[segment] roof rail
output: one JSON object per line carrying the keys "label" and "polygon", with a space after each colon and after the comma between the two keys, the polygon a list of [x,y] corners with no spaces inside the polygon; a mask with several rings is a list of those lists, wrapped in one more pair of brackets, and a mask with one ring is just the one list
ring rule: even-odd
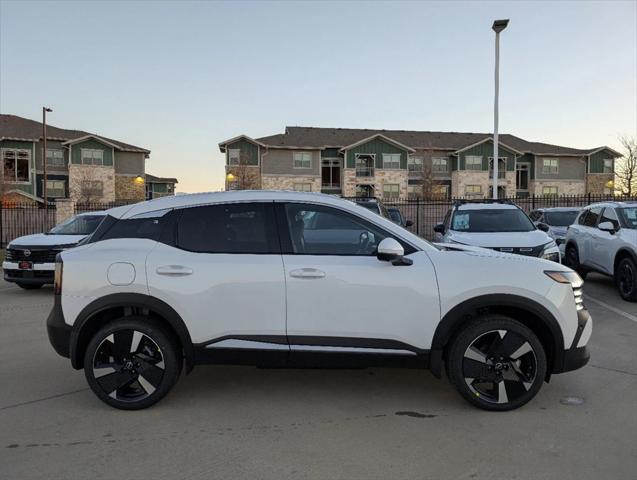
{"label": "roof rail", "polygon": [[517,205],[510,199],[478,199],[474,200],[468,199],[458,199],[454,201],[454,207],[456,207],[465,204],[491,204],[495,203],[502,204]]}

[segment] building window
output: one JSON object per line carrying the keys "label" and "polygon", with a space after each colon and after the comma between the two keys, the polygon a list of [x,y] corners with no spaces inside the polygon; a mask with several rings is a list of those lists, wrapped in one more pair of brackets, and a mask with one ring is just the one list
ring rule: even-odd
{"label": "building window", "polygon": [[90,196],[103,196],[103,181],[83,180],[81,183],[81,191],[82,195],[87,197]]}
{"label": "building window", "polygon": [[386,199],[398,199],[400,196],[400,185],[398,184],[384,184],[383,187],[383,198]]}
{"label": "building window", "polygon": [[310,183],[296,183],[294,184],[293,185],[293,190],[296,191],[307,192],[311,192],[312,190],[312,184]]}
{"label": "building window", "polygon": [[383,164],[383,169],[400,169],[400,162],[401,154],[382,154]]}
{"label": "building window", "polygon": [[543,186],[542,189],[542,195],[545,196],[557,196],[558,194],[558,187],[556,186]]}
{"label": "building window", "polygon": [[293,157],[293,168],[298,169],[312,169],[312,156],[311,152],[294,152]]}
{"label": "building window", "polygon": [[468,170],[482,170],[482,156],[466,156],[465,159],[465,169]]}
{"label": "building window", "polygon": [[432,196],[437,199],[447,199],[448,197],[449,189],[449,185],[443,184],[439,184],[437,185],[433,185],[432,188]]}
{"label": "building window", "polygon": [[363,184],[357,184],[356,187],[356,197],[369,198],[374,197],[374,187],[373,185]]}
{"label": "building window", "polygon": [[81,149],[81,157],[83,165],[103,165],[103,157],[104,151],[96,149]]}
{"label": "building window", "polygon": [[481,196],[482,194],[482,186],[480,185],[466,185],[465,188],[465,195],[468,196]]}
{"label": "building window", "polygon": [[603,173],[612,173],[614,172],[613,165],[613,159],[604,159],[603,162]]}
{"label": "building window", "polygon": [[[47,180],[47,197],[61,198],[65,197],[65,181],[61,180]],[[44,195],[44,180],[42,179],[41,181],[42,195]]]}
{"label": "building window", "polygon": [[321,179],[322,177],[321,184],[324,189],[339,189],[341,185],[341,161],[337,158],[328,158],[322,160]]}
{"label": "building window", "polygon": [[409,199],[417,199],[421,197],[422,195],[422,185],[408,185],[407,190],[407,195]]}
{"label": "building window", "polygon": [[[432,170],[435,172],[448,172],[448,159],[443,157],[434,157],[432,160]],[[481,167],[481,160],[480,162],[480,169]]]}
{"label": "building window", "polygon": [[29,177],[31,153],[31,150],[15,149],[2,149],[3,171],[5,181],[10,182],[29,182]]}
{"label": "building window", "polygon": [[56,166],[64,166],[64,155],[63,150],[55,149],[47,149],[46,162],[47,165]]}
{"label": "building window", "polygon": [[420,156],[411,156],[411,154],[408,158],[408,171],[417,172],[421,172],[423,169],[424,157]]}
{"label": "building window", "polygon": [[241,150],[239,149],[229,149],[228,152],[228,164],[231,165],[239,165],[240,163],[241,154]]}
{"label": "building window", "polygon": [[546,158],[544,160],[543,158],[542,169],[542,173],[549,174],[557,174],[558,172],[558,159],[554,159]]}

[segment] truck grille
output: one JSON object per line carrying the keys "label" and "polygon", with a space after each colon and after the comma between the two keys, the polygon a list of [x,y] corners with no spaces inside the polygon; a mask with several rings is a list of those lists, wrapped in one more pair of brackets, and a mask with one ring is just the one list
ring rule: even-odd
{"label": "truck grille", "polygon": [[30,261],[36,263],[55,263],[56,254],[60,252],[57,250],[48,249],[32,250],[27,248],[23,249],[19,249],[11,248],[6,251],[5,260],[13,262],[24,261]]}
{"label": "truck grille", "polygon": [[544,249],[544,245],[540,245],[535,247],[496,247],[491,249],[505,253],[510,253],[527,256],[540,257]]}

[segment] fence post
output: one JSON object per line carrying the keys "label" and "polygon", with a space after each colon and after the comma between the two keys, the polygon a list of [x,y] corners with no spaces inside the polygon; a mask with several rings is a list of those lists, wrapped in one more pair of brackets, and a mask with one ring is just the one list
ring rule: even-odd
{"label": "fence post", "polygon": [[421,202],[420,199],[419,199],[416,204],[417,208],[416,223],[416,234],[420,236],[421,235],[420,228],[420,206]]}
{"label": "fence post", "polygon": [[0,196],[0,248],[1,250],[4,246],[4,242],[3,219],[3,212],[4,200],[2,196]]}
{"label": "fence post", "polygon": [[531,210],[535,210],[535,194],[534,192],[531,198],[531,202],[532,206]]}
{"label": "fence post", "polygon": [[56,203],[55,224],[58,225],[67,219],[75,215],[75,210],[76,204],[74,200],[68,199],[57,199]]}

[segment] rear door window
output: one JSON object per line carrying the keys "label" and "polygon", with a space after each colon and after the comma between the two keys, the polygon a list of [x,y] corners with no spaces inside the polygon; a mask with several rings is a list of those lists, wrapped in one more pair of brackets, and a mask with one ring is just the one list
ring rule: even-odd
{"label": "rear door window", "polygon": [[257,254],[280,253],[272,203],[237,203],[206,206],[192,207],[184,209],[178,222],[176,240],[176,247],[189,251],[205,253],[246,254]]}

